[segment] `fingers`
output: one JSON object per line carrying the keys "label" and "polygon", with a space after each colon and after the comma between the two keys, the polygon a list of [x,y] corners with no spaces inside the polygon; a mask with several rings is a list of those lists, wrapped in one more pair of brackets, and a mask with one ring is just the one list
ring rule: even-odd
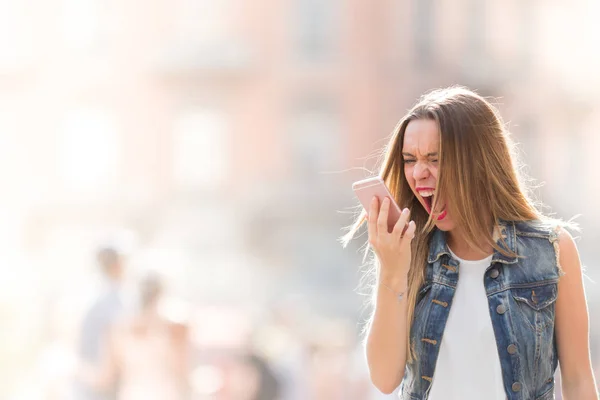
{"label": "fingers", "polygon": [[403,209],[399,219],[394,227],[393,234],[395,236],[396,240],[400,241],[400,246],[403,251],[408,247],[409,247],[411,242],[415,235],[416,231],[416,225],[414,221],[409,221],[410,215],[410,210],[407,208]]}
{"label": "fingers", "polygon": [[416,225],[414,221],[410,221],[406,230],[401,240],[400,246],[402,251],[408,250],[410,247],[411,242],[415,235],[416,229]]}
{"label": "fingers", "polygon": [[370,239],[373,240],[377,237],[377,220],[379,212],[379,205],[378,198],[374,196],[371,202],[370,207],[368,214],[368,234]]}
{"label": "fingers", "polygon": [[378,232],[383,232],[388,233],[388,216],[389,212],[390,202],[389,198],[385,197],[383,201],[381,206],[377,220],[377,228]]}
{"label": "fingers", "polygon": [[398,239],[402,237],[409,221],[410,214],[410,210],[408,208],[404,208],[401,213],[399,218],[394,227],[393,232],[393,233]]}

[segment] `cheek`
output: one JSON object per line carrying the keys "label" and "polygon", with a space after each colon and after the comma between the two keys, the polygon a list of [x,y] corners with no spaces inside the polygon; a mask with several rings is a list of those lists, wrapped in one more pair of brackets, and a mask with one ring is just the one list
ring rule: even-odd
{"label": "cheek", "polygon": [[435,166],[431,166],[429,169],[430,173],[431,174],[433,178],[437,180],[438,176],[438,171],[439,173],[438,167]]}
{"label": "cheek", "polygon": [[413,177],[411,173],[405,170],[405,179],[408,185],[413,192],[415,191],[415,182]]}
{"label": "cheek", "polygon": [[413,174],[413,170],[412,172],[413,167],[411,166],[405,165],[404,168],[404,172],[406,180],[410,183],[412,187],[412,182],[414,181]]}
{"label": "cheek", "polygon": [[412,168],[408,167],[407,166],[404,170],[405,175],[405,179],[408,184],[408,185],[413,193],[416,193],[415,189],[416,187],[416,182],[413,176],[413,173]]}

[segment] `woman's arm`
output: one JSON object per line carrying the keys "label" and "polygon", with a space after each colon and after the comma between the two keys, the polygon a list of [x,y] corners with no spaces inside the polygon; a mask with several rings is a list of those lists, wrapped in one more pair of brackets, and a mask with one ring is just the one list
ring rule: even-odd
{"label": "woman's arm", "polygon": [[559,261],[565,275],[560,278],[558,285],[558,297],[556,303],[556,323],[555,328],[560,366],[563,396],[564,400],[595,400],[599,399],[592,369],[589,348],[589,317],[584,290],[581,265],[576,245],[568,232],[562,230],[559,236]]}
{"label": "woman's arm", "polygon": [[[380,263],[379,280],[375,308],[368,334],[366,346],[366,355],[371,381],[382,392],[388,394],[394,391],[401,382],[404,375],[407,356],[407,323],[408,308],[406,298],[398,300],[398,294],[406,292],[407,284],[407,275],[410,267],[411,255],[411,244],[416,227],[414,222],[409,222],[410,213],[408,209],[404,210],[394,228],[392,233],[388,233],[388,214],[390,202],[387,197],[379,210],[377,198],[373,198],[368,217],[368,225],[369,243],[373,248]],[[408,227],[403,236],[402,231],[408,223]]]}
{"label": "woman's arm", "polygon": [[[376,304],[372,324],[368,333],[366,348],[366,353],[371,379],[374,385],[383,393],[390,394],[399,386],[404,375],[407,355],[407,299],[398,302],[396,295],[380,285],[378,289]],[[399,283],[396,290],[403,291],[406,283]]]}

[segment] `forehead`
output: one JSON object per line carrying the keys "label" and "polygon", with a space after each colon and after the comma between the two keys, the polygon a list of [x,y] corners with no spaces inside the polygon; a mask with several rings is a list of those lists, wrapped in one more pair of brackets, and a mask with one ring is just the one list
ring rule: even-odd
{"label": "forehead", "polygon": [[428,119],[417,119],[409,122],[406,128],[404,136],[402,152],[407,152],[416,155],[424,155],[433,152],[438,152],[439,150],[440,138],[438,126],[436,121]]}

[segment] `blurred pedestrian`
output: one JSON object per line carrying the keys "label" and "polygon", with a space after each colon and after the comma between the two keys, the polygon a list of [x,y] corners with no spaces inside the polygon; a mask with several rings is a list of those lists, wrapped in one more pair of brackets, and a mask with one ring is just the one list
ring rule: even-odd
{"label": "blurred pedestrian", "polygon": [[110,334],[109,342],[100,367],[84,371],[84,379],[96,388],[112,388],[118,377],[119,385],[116,398],[120,400],[182,400],[189,397],[188,376],[188,330],[186,322],[172,319],[161,311],[161,300],[163,292],[163,282],[157,274],[148,273],[139,282],[139,309],[116,323]]}
{"label": "blurred pedestrian", "polygon": [[257,378],[257,382],[250,398],[252,400],[276,400],[280,399],[281,385],[278,378],[274,373],[272,368],[264,357],[254,352],[250,352],[242,357],[243,363],[253,369]]}
{"label": "blurred pedestrian", "polygon": [[[124,255],[115,247],[107,246],[99,249],[96,255],[96,260],[100,268],[104,281],[102,292],[87,311],[84,316],[79,336],[78,355],[82,368],[96,368],[100,366],[103,354],[107,351],[109,331],[111,327],[123,312],[124,307],[121,295],[121,289],[124,273]],[[118,377],[111,384],[101,388],[94,387],[78,378],[75,384],[75,400],[115,400],[118,386]]]}

